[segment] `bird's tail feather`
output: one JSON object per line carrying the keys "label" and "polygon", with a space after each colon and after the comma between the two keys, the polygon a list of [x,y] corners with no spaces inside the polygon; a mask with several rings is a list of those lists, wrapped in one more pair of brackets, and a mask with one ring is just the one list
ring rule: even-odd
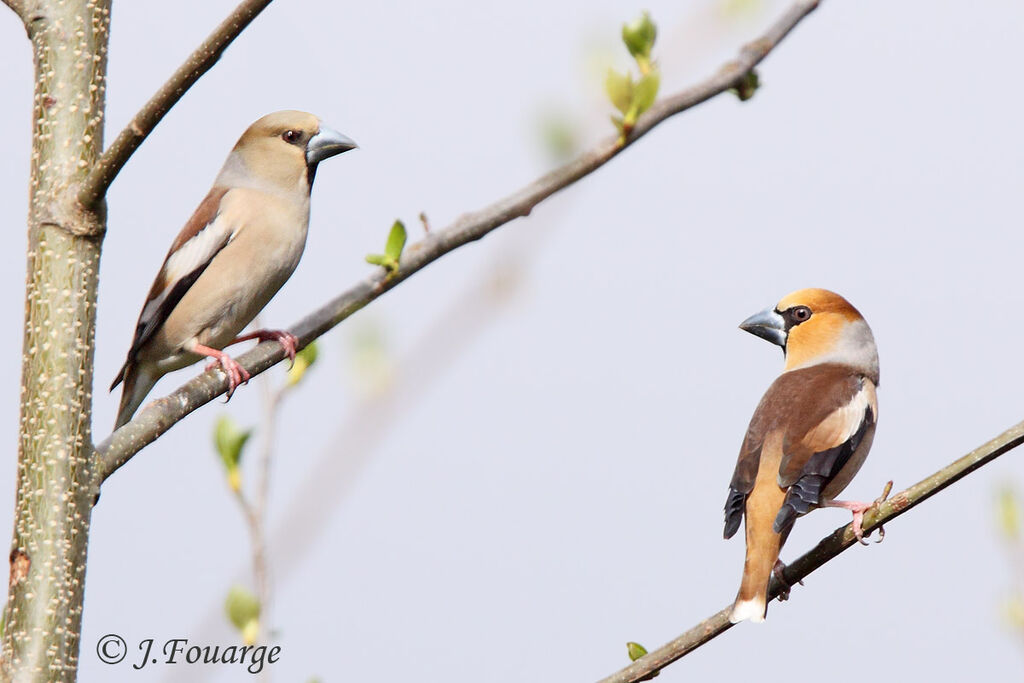
{"label": "bird's tail feather", "polygon": [[119,377],[123,378],[124,384],[114,430],[118,429],[129,421],[142,403],[158,379],[136,364],[123,369]]}
{"label": "bird's tail feather", "polygon": [[765,619],[767,606],[765,600],[766,596],[763,593],[750,599],[743,599],[737,598],[730,613],[729,618],[730,622],[734,624],[748,619],[753,622],[762,623]]}
{"label": "bird's tail feather", "polygon": [[[736,623],[748,619],[755,622],[764,622],[767,609],[767,592],[773,568],[778,557],[779,548],[777,543],[774,548],[756,547],[748,548],[741,585],[730,616],[730,623]],[[773,537],[778,538],[777,534],[772,533]]]}
{"label": "bird's tail feather", "polygon": [[745,518],[746,554],[741,585],[730,616],[730,623],[736,623],[748,619],[755,622],[763,622],[766,616],[768,586],[785,537],[773,530],[773,523],[786,493],[771,481],[769,486],[756,486],[748,498]]}
{"label": "bird's tail feather", "polygon": [[116,387],[124,380],[131,364],[131,360],[129,359],[122,365],[110,387],[109,391],[113,392]]}

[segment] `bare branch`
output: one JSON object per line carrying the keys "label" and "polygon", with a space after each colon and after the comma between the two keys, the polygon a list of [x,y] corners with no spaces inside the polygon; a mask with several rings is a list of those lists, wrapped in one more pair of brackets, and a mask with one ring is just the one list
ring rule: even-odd
{"label": "bare branch", "polygon": [[[83,206],[91,207],[104,196],[111,183],[135,151],[167,113],[181,98],[219,59],[225,49],[273,0],[244,0],[235,9],[182,64],[171,77],[138,112],[107,149],[82,184],[78,194],[78,200]],[[23,0],[3,0],[9,4],[19,2]]]}
{"label": "bare branch", "polygon": [[[1021,422],[946,467],[907,489],[896,494],[864,515],[864,530],[869,532],[882,526],[979,468],[1024,442],[1024,422]],[[651,652],[615,674],[603,679],[598,683],[634,683],[663,668],[728,630],[732,626],[728,619],[730,605],[665,645]],[[783,576],[789,584],[793,585],[856,543],[851,526],[847,524],[823,539],[812,549],[787,566]],[[768,599],[776,598],[782,588],[773,576]]]}
{"label": "bare branch", "polygon": [[[426,266],[458,247],[481,238],[498,227],[514,219],[528,215],[533,208],[551,195],[593,172],[664,120],[729,90],[755,66],[806,16],[818,6],[818,0],[802,0],[793,5],[763,36],[743,47],[737,59],[725,65],[704,82],[657,102],[639,120],[624,145],[617,136],[606,139],[568,163],[550,172],[518,191],[477,212],[465,214],[443,230],[433,231],[422,240],[407,249],[396,272],[388,273],[382,269],[299,322],[291,331],[300,339],[300,348],[325,333],[349,316]],[[146,406],[136,417],[96,447],[103,462],[102,476],[104,480],[142,448],[153,441],[188,414],[226,391],[228,383],[218,371],[209,371],[188,382],[170,395]],[[275,341],[262,344],[236,359],[254,376],[284,359],[282,349]]]}

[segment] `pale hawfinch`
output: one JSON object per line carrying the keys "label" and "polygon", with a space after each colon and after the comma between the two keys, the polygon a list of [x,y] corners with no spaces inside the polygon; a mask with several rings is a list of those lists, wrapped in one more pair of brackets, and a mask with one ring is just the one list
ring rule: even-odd
{"label": "pale hawfinch", "polygon": [[297,339],[285,331],[260,330],[239,338],[239,334],[279,290],[297,266],[306,241],[310,207],[310,193],[318,162],[356,147],[354,141],[324,125],[313,115],[297,111],[282,111],[265,116],[251,125],[234,146],[210,191],[174,241],[151,288],[139,318],[129,353],[110,390],[124,382],[115,429],[128,422],[158,379],[169,372],[188,366],[205,356],[213,359],[210,366],[219,364],[229,379],[229,397],[239,383],[249,380],[249,374],[221,349],[246,339],[277,340],[294,359]]}
{"label": "pale hawfinch", "polygon": [[871,446],[878,415],[876,391],[879,381],[879,363],[872,332],[860,313],[840,295],[821,289],[804,289],[786,296],[774,307],[749,317],[739,327],[784,348],[785,369],[768,389],[752,417],[738,457],[725,508],[725,539],[733,536],[745,518],[746,554],[741,584],[729,619],[733,623],[748,619],[760,623],[766,616],[768,587],[782,548],[796,518],[818,507],[843,507],[854,512],[854,533],[861,539],[863,513],[871,504],[834,500],[860,469]]}

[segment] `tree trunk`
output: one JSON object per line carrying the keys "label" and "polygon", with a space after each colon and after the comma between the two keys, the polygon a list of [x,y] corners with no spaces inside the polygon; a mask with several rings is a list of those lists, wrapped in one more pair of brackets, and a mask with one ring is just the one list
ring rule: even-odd
{"label": "tree trunk", "polygon": [[10,558],[11,570],[2,653],[4,679],[42,681],[75,680],[77,668],[90,514],[99,485],[90,429],[96,294],[101,241],[105,226],[105,206],[81,207],[76,198],[76,188],[101,153],[110,0],[28,0],[21,11],[34,50],[35,83],[28,233],[28,257],[15,526]]}

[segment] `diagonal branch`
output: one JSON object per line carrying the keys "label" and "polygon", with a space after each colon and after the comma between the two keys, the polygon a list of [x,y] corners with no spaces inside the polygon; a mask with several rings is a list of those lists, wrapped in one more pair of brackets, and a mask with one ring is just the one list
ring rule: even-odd
{"label": "diagonal branch", "polygon": [[[863,526],[866,532],[879,528],[992,460],[1024,443],[1024,422],[1021,422],[949,465],[909,488],[898,493],[865,514]],[[665,645],[651,652],[615,674],[603,679],[598,683],[635,683],[660,670],[731,628],[728,618],[730,605]],[[847,524],[823,539],[812,549],[788,565],[783,574],[788,584],[793,585],[856,543],[851,526]],[[778,596],[781,586],[773,576],[769,592],[769,601]]]}
{"label": "diagonal branch", "polygon": [[[423,268],[456,248],[481,238],[503,224],[526,215],[543,200],[596,170],[663,121],[732,88],[752,69],[763,60],[798,23],[818,6],[818,0],[799,0],[760,37],[742,48],[737,59],[726,64],[707,80],[657,102],[640,118],[624,145],[615,137],[605,139],[593,148],[514,193],[477,212],[465,214],[443,230],[437,231],[407,249],[396,272],[390,274],[381,269],[301,321],[290,331],[300,339],[300,348],[325,333],[346,318]],[[101,478],[105,479],[145,446],[153,441],[188,414],[226,391],[227,383],[222,374],[211,370],[188,382],[173,393],[146,406],[136,417],[97,446],[97,453],[103,462]],[[236,359],[254,376],[282,360],[285,354],[277,343],[264,343]]]}
{"label": "diagonal branch", "polygon": [[[78,194],[78,200],[84,207],[91,207],[103,197],[114,179],[135,151],[174,105],[219,59],[225,49],[273,0],[243,0],[233,11],[202,43],[138,112],[107,149],[82,184]],[[3,0],[10,5],[19,4],[24,0]]]}

